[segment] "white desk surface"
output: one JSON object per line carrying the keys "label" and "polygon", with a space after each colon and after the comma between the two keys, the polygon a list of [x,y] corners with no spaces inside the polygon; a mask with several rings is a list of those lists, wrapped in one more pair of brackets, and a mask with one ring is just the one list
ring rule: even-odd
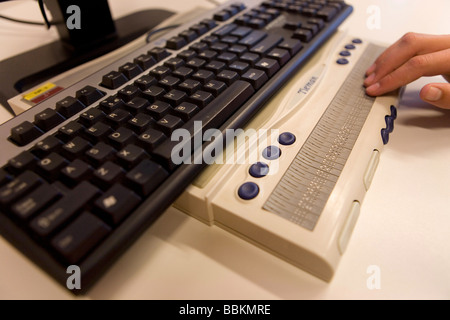
{"label": "white desk surface", "polygon": [[[432,79],[421,79],[408,86],[401,104],[394,134],[382,154],[380,164],[372,185],[364,201],[361,214],[347,250],[331,283],[326,283],[217,227],[209,227],[171,207],[121,258],[84,298],[91,299],[270,299],[450,299],[450,111],[439,110],[422,102],[418,96],[419,88]],[[352,34],[372,41],[391,43],[408,31],[443,34],[450,30],[450,2],[446,0],[378,0],[348,0],[354,7],[354,12],[345,25]],[[20,254],[0,237],[0,299],[74,299],[71,295]],[[56,31],[0,21],[0,59],[56,39]],[[12,15],[20,11],[20,18],[41,19],[35,6],[30,6],[31,1],[0,4],[0,13]],[[111,0],[113,15],[118,16],[135,9],[159,6],[157,1],[126,1]],[[194,5],[212,6],[208,1],[165,0],[164,4],[173,11],[183,11]],[[380,289],[369,290],[367,284],[369,266],[378,266],[380,273]],[[379,9],[380,24],[369,28],[367,23]],[[0,113],[0,120],[6,120],[8,115]]]}

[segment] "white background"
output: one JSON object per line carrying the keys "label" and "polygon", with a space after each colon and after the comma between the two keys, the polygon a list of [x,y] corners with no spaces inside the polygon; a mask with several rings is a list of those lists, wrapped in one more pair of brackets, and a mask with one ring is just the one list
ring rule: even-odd
{"label": "white background", "polygon": [[[399,114],[391,140],[382,153],[380,164],[372,185],[363,203],[361,214],[346,252],[332,282],[328,284],[216,227],[210,227],[171,208],[135,243],[85,297],[89,299],[450,299],[450,112],[434,108],[420,101],[418,94],[421,87],[429,81],[443,81],[438,77],[434,79],[421,79],[408,86],[399,109]],[[408,31],[443,34],[450,30],[450,2],[445,0],[372,0],[348,0],[354,7],[354,12],[345,25],[353,35],[377,42],[392,43]],[[68,293],[20,254],[5,241],[0,238],[0,299],[74,299]],[[57,31],[0,21],[0,59],[56,39]],[[0,4],[1,14],[36,20],[42,19],[34,1],[14,1]],[[110,0],[113,15],[117,17],[138,9],[159,6],[160,1]],[[212,7],[208,1],[165,0],[166,9],[182,12],[198,5]],[[367,287],[368,269],[371,265],[380,269],[380,288],[371,290]],[[373,16],[373,4],[380,14],[379,25],[367,24]],[[0,119],[7,120],[7,114],[0,115]]]}

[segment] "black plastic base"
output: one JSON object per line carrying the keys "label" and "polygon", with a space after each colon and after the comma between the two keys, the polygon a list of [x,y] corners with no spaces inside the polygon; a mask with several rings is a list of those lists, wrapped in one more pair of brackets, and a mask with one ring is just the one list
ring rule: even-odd
{"label": "black plastic base", "polygon": [[0,104],[14,114],[7,100],[57,75],[110,52],[132,41],[141,36],[174,14],[173,12],[157,9],[152,9],[131,14],[115,21],[118,36],[102,43],[96,47],[82,50],[75,50],[70,48],[61,41],[56,41],[38,48],[29,51],[0,62]]}

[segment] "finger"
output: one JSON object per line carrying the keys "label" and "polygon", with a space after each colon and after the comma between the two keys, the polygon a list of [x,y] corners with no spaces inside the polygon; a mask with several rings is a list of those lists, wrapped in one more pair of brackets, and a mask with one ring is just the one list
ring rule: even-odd
{"label": "finger", "polygon": [[370,66],[366,73],[367,78],[363,84],[367,87],[377,82],[382,78],[396,69],[415,56],[426,54],[450,48],[450,35],[428,35],[413,33],[408,33],[382,53],[371,67]]}
{"label": "finger", "polygon": [[444,50],[428,54],[416,56],[412,58],[395,70],[385,76],[375,83],[366,88],[367,95],[377,96],[392,91],[416,80],[423,76],[432,76],[450,73],[450,64],[448,63],[450,60],[450,49]]}
{"label": "finger", "polygon": [[450,109],[450,84],[446,83],[435,83],[426,85],[421,91],[420,94],[421,99],[440,108]]}

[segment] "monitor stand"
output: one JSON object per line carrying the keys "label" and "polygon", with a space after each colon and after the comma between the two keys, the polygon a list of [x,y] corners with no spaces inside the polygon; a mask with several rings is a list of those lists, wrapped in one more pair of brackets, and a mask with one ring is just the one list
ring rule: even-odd
{"label": "monitor stand", "polygon": [[14,115],[14,112],[8,102],[9,99],[18,95],[55,76],[82,64],[92,60],[110,52],[136,39],[152,29],[174,14],[173,12],[157,9],[151,9],[138,12],[115,20],[115,24],[117,33],[116,37],[94,48],[84,49],[71,49],[61,41],[56,41],[2,61],[0,61],[0,68],[2,76],[0,78],[0,105],[2,105],[10,112]]}

